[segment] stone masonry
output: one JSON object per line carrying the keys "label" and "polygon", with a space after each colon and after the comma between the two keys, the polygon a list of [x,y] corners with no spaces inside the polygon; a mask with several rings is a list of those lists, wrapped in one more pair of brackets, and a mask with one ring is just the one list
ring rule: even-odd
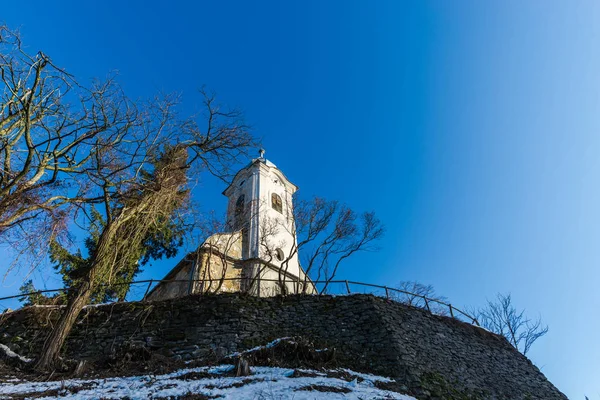
{"label": "stone masonry", "polygon": [[[261,298],[236,294],[196,295],[163,301],[122,303],[86,307],[63,349],[70,358],[87,359],[102,357],[125,345],[146,346],[152,350],[179,359],[217,360],[225,355],[287,336],[302,336],[325,348],[334,349],[340,365],[357,370],[392,376],[410,392],[420,398],[545,399],[566,399],[529,360],[518,352],[502,337],[466,323],[447,317],[433,315],[424,310],[369,295],[339,296],[296,296]],[[34,356],[61,310],[50,307],[29,307],[0,315],[0,341],[25,356]]]}

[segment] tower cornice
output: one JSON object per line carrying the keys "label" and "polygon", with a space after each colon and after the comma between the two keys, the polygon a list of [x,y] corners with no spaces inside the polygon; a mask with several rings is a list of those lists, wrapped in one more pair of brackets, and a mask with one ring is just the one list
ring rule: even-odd
{"label": "tower cornice", "polygon": [[255,158],[247,166],[238,171],[232,180],[231,184],[221,193],[228,197],[229,197],[234,189],[234,184],[244,176],[249,175],[250,170],[255,168],[262,172],[271,172],[277,175],[283,182],[286,188],[289,188],[292,194],[298,190],[298,186],[291,182],[277,166],[268,160],[263,158]]}

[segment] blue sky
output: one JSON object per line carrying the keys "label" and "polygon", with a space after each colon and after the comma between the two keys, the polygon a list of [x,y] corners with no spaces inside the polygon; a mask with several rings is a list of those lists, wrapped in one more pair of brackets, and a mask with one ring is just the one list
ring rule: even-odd
{"label": "blue sky", "polygon": [[[229,104],[240,106],[267,150],[267,156],[299,187],[303,196],[318,195],[343,201],[358,210],[374,210],[388,227],[381,251],[351,259],[341,273],[349,279],[388,284],[407,279],[429,283],[458,306],[479,305],[499,292],[511,292],[516,305],[550,324],[550,332],[533,347],[530,356],[552,382],[571,398],[600,399],[599,295],[600,264],[600,5],[593,1],[404,1],[200,2],[112,1],[94,2],[66,1],[54,2],[31,1],[3,5],[0,20],[22,31],[24,42],[34,51],[40,49],[82,80],[105,76],[114,69],[130,97],[147,97],[159,91],[181,92],[188,112],[199,109],[200,98],[195,90],[205,84]],[[203,210],[225,210],[224,185],[204,176],[197,188],[197,198]],[[171,264],[158,264],[143,277],[161,277]],[[16,278],[5,281],[0,293],[16,293]],[[54,283],[45,270],[35,276],[53,287]]]}

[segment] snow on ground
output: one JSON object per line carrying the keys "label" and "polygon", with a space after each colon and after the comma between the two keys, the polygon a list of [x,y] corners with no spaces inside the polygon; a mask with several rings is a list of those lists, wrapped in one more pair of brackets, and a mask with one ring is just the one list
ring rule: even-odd
{"label": "snow on ground", "polygon": [[[290,337],[282,337],[284,338],[280,338],[276,339],[265,345],[257,346],[253,348],[244,351],[240,353],[241,352],[235,352],[230,354],[225,358],[232,358],[239,357],[240,355],[258,351],[258,350],[275,347],[277,345],[282,341],[286,341],[290,343],[296,343],[290,339],[293,339]],[[321,351],[323,350],[318,350]]]}
{"label": "snow on ground", "polygon": [[355,372],[349,369],[343,368],[342,371],[344,371],[353,376],[361,378],[366,381],[370,381],[372,382],[376,381],[389,383],[390,382],[394,382],[394,380],[390,378],[383,377],[365,373],[361,373]]}
{"label": "snow on ground", "polygon": [[10,399],[12,394],[21,397],[34,396],[38,399],[55,399],[67,396],[71,399],[81,400],[88,399],[118,399],[126,397],[132,399],[144,399],[175,398],[192,394],[201,394],[209,398],[232,399],[292,399],[296,400],[311,399],[385,399],[416,400],[412,397],[375,387],[376,382],[391,382],[391,379],[368,374],[361,374],[345,369],[344,372],[355,378],[351,382],[330,376],[337,371],[323,371],[299,370],[271,367],[253,367],[251,376],[241,377],[226,376],[235,368],[231,365],[223,365],[215,367],[203,367],[184,369],[168,374],[84,380],[76,379],[47,382],[26,382],[4,381],[0,383],[0,399]]}
{"label": "snow on ground", "polygon": [[23,362],[29,362],[32,360],[30,359],[22,356],[15,353],[7,346],[3,344],[0,344],[0,351],[3,351],[5,355],[11,358],[17,358]]}

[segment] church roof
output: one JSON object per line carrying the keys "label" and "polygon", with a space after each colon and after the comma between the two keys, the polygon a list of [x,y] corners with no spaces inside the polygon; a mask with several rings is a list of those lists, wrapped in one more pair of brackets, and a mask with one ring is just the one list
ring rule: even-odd
{"label": "church roof", "polygon": [[243,168],[238,171],[228,186],[222,193],[222,194],[227,196],[227,192],[232,185],[237,179],[239,175],[248,169],[252,166],[257,163],[261,163],[269,167],[275,168],[278,172],[283,178],[297,189],[297,186],[293,184],[277,166],[269,160],[263,157],[258,157],[260,158],[255,158],[247,165]]}

